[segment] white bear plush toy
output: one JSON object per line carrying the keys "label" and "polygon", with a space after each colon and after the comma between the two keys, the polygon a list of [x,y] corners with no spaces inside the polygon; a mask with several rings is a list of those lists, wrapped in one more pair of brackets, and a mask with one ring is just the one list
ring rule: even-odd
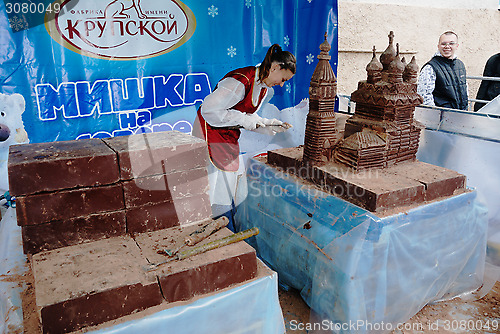
{"label": "white bear plush toy", "polygon": [[29,141],[21,116],[25,109],[25,101],[22,95],[18,94],[9,95],[0,93],[0,195],[2,195],[9,189],[8,180],[8,173],[7,166],[9,147],[10,145],[28,143]]}

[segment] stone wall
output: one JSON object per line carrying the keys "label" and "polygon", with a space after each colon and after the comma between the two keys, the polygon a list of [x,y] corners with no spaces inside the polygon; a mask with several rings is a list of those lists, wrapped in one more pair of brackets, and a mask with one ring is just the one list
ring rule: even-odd
{"label": "stone wall", "polygon": [[[458,52],[458,57],[465,62],[468,76],[481,76],[486,62],[491,55],[500,52],[500,10],[493,6],[491,0],[479,2],[490,8],[479,8],[471,2],[466,0],[458,1],[453,8],[436,8],[404,5],[410,1],[373,0],[369,3],[350,0],[339,0],[338,8],[339,16],[339,34],[338,46],[339,50],[338,79],[338,94],[350,95],[357,87],[357,82],[365,78],[366,74],[365,68],[372,56],[371,49],[375,44],[378,54],[384,51],[388,44],[388,33],[392,30],[395,34],[395,43],[399,43],[402,55],[409,61],[414,54],[420,68],[428,61],[437,50],[438,39],[441,33],[448,30],[453,30],[458,34],[460,46]],[[469,97],[475,98],[480,81],[469,79]],[[399,2],[403,5],[386,4]]]}

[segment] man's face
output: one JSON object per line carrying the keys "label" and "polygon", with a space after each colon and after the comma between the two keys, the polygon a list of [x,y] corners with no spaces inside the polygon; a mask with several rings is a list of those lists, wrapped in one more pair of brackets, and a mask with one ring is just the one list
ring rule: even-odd
{"label": "man's face", "polygon": [[442,35],[439,40],[438,49],[442,56],[449,59],[452,59],[455,53],[459,46],[457,36],[453,34],[445,34],[447,35]]}

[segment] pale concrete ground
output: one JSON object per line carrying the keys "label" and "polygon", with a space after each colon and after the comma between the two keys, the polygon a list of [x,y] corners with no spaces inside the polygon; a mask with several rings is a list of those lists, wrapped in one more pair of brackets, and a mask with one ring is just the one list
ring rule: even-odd
{"label": "pale concrete ground", "polygon": [[[411,319],[405,323],[401,330],[394,331],[393,334],[410,334],[433,333],[439,334],[452,333],[471,333],[475,334],[494,333],[500,333],[500,282],[497,282],[493,288],[483,298],[476,300],[468,301],[457,298],[453,300],[438,303],[434,305],[427,305]],[[300,334],[313,333],[306,330],[299,330],[297,323],[307,324],[310,320],[310,310],[306,303],[302,300],[299,294],[296,290],[291,290],[287,292],[279,289],[279,296],[285,322],[285,326],[287,330],[286,334]]]}
{"label": "pale concrete ground", "polygon": [[[414,54],[420,68],[429,60],[437,50],[438,38],[444,31],[453,30],[458,34],[460,46],[458,52],[459,58],[465,63],[468,76],[481,76],[487,59],[492,55],[500,52],[500,12],[497,8],[485,9],[443,8],[433,8],[417,6],[389,4],[375,3],[361,3],[345,0],[338,0],[338,47],[339,51],[338,78],[338,94],[351,95],[357,88],[358,81],[366,79],[366,66],[372,58],[371,50],[375,44],[378,56],[388,46],[388,36],[390,30],[394,31],[395,37],[394,42],[399,44],[402,55],[409,61]],[[469,80],[469,96],[475,98],[480,80]],[[406,0],[399,3],[411,3]]]}

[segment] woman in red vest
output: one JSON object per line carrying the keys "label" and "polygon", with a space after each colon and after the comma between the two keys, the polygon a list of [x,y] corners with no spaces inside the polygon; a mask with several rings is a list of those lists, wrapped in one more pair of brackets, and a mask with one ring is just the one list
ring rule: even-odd
{"label": "woman in red vest", "polygon": [[[278,44],[274,44],[268,50],[262,63],[256,66],[252,66],[236,69],[225,75],[211,94],[207,96],[198,110],[197,119],[194,126],[193,135],[206,139],[211,162],[208,167],[210,189],[209,193],[214,216],[224,213],[233,206],[233,199],[235,195],[240,154],[238,140],[240,136],[240,128],[253,131],[264,132],[268,126],[279,126],[283,124],[280,120],[260,117],[257,112],[263,104],[268,103],[274,93],[272,87],[278,85],[282,86],[288,80],[292,78],[296,71],[296,58],[292,53],[282,50]],[[275,134],[273,130],[268,134]]]}

